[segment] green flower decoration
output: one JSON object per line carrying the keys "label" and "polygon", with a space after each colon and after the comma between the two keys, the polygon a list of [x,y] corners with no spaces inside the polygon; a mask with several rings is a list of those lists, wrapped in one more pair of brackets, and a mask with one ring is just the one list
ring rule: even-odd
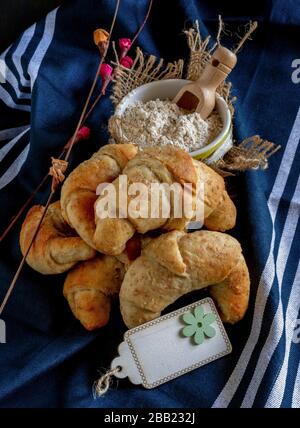
{"label": "green flower decoration", "polygon": [[212,313],[204,314],[203,306],[199,306],[194,309],[194,314],[191,312],[186,312],[182,317],[185,324],[188,324],[182,330],[183,336],[188,337],[193,337],[194,342],[198,345],[204,343],[205,336],[212,339],[216,334],[216,330],[210,325],[216,320],[216,316]]}

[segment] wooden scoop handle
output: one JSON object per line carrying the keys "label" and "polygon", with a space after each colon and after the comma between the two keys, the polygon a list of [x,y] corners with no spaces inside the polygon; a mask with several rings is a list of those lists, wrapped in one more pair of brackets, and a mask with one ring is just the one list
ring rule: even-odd
{"label": "wooden scoop handle", "polygon": [[215,107],[216,91],[219,85],[223,82],[234,67],[237,61],[236,55],[225,47],[220,46],[214,53],[210,61],[206,66],[200,78],[195,83],[199,99],[199,102],[196,108],[196,112],[200,114],[203,119],[206,119],[211,113]]}
{"label": "wooden scoop handle", "polygon": [[179,107],[189,111],[195,111],[201,115],[204,120],[209,116],[215,107],[216,95],[216,90],[220,84],[224,81],[236,64],[237,58],[235,54],[223,46],[219,46],[215,51],[199,79],[184,86],[178,93],[173,100]]}
{"label": "wooden scoop handle", "polygon": [[219,85],[225,80],[236,64],[237,60],[236,56],[233,52],[222,46],[219,46],[214,53],[211,58],[210,62],[208,63],[199,79],[195,82],[203,88],[208,88],[211,90],[216,90]]}

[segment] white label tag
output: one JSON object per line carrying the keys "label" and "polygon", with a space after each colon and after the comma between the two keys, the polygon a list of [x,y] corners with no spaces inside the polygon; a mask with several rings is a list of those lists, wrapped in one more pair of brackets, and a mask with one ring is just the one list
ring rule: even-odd
{"label": "white label tag", "polygon": [[224,356],[232,351],[230,342],[212,299],[206,298],[197,302],[154,320],[127,331],[124,336],[124,340],[118,348],[119,356],[112,361],[111,368],[121,367],[121,371],[114,375],[119,378],[128,377],[133,384],[141,384],[146,388],[153,388]]}

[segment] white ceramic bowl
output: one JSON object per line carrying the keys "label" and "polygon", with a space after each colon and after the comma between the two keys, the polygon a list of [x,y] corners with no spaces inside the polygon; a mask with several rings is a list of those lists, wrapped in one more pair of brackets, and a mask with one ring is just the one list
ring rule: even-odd
{"label": "white ceramic bowl", "polygon": [[[183,86],[189,82],[188,80],[180,79],[170,79],[151,82],[137,88],[124,97],[122,101],[118,105],[116,109],[116,114],[121,115],[127,107],[138,101],[146,102],[151,100],[160,99],[173,99],[174,97]],[[223,124],[222,132],[210,143],[204,147],[190,152],[191,156],[197,159],[205,160],[206,163],[211,163],[216,161],[222,157],[232,146],[232,120],[230,111],[227,104],[224,99],[217,95],[216,105]]]}

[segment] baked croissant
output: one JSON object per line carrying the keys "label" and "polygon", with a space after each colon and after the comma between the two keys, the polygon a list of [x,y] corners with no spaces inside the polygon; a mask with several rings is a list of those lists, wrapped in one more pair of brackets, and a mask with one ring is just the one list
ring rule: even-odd
{"label": "baked croissant", "polygon": [[123,264],[114,257],[108,256],[99,256],[89,261],[81,263],[68,273],[64,286],[64,295],[67,300],[74,315],[87,330],[93,330],[104,326],[108,323],[111,307],[111,300],[113,296],[118,294],[125,272]]}
{"label": "baked croissant", "polygon": [[[225,180],[211,168],[202,162],[193,159],[193,162],[197,172],[197,178],[199,183],[203,183],[204,187],[204,212],[204,225],[210,230],[224,232],[231,229],[235,226],[237,213],[236,208],[233,202],[230,198],[225,188]],[[201,192],[199,196],[201,198]]]}
{"label": "baked croissant", "polygon": [[163,235],[151,241],[142,251],[142,255],[133,262],[125,275],[120,292],[120,303],[121,311],[124,321],[129,329],[160,316],[162,310],[175,301],[184,294],[210,286],[208,290],[218,306],[224,322],[235,323],[243,317],[248,306],[250,281],[247,267],[238,241],[232,237],[223,233],[207,231],[200,231],[188,234],[178,231],[174,231]]}
{"label": "baked croissant", "polygon": [[135,156],[137,152],[137,148],[130,144],[118,145],[114,145],[110,144],[103,147],[88,160],[82,163],[75,169],[71,173],[65,181],[62,187],[61,196],[61,205],[63,217],[71,227],[75,229],[78,234],[84,241],[97,250],[97,246],[93,239],[95,228],[94,204],[97,198],[96,193],[96,189],[101,183],[112,182],[121,172],[129,160]]}
{"label": "baked croissant", "polygon": [[[56,202],[50,205],[29,253],[25,261],[35,270],[43,274],[60,274],[72,268],[77,262],[88,260],[95,256],[95,250],[89,247],[69,226],[64,220],[61,213],[60,202]],[[23,256],[27,250],[42,216],[44,212],[44,206],[37,205],[32,207],[28,213],[23,223],[20,234],[20,246]]]}
{"label": "baked croissant", "polygon": [[[183,213],[180,218],[176,218],[171,194],[166,188],[162,190],[158,215],[154,219],[151,215],[151,196],[150,188],[153,183],[173,185],[175,183],[182,187],[187,183],[192,184],[193,194],[193,208],[198,197],[201,201],[201,195],[196,195],[195,190],[198,183],[204,183],[204,215],[206,227],[213,230],[224,231],[234,227],[236,219],[236,209],[225,189],[224,179],[209,167],[204,164],[192,159],[188,153],[170,146],[161,148],[148,148],[141,151],[132,159],[128,163],[123,172],[128,178],[128,187],[134,183],[143,183],[148,189],[148,214],[147,218],[135,217],[128,210],[122,219],[120,213],[123,207],[118,205],[119,198],[120,176],[113,183],[116,195],[116,218],[102,218],[99,213],[103,195],[99,197],[95,205],[95,211],[96,231],[94,237],[95,246],[100,252],[111,255],[117,255],[123,252],[127,241],[131,238],[136,231],[143,234],[151,230],[159,229],[168,230],[183,230],[191,219],[188,213]],[[163,199],[168,201],[171,209],[168,216],[163,215],[162,206]],[[133,199],[131,195],[127,192],[128,207]]]}

